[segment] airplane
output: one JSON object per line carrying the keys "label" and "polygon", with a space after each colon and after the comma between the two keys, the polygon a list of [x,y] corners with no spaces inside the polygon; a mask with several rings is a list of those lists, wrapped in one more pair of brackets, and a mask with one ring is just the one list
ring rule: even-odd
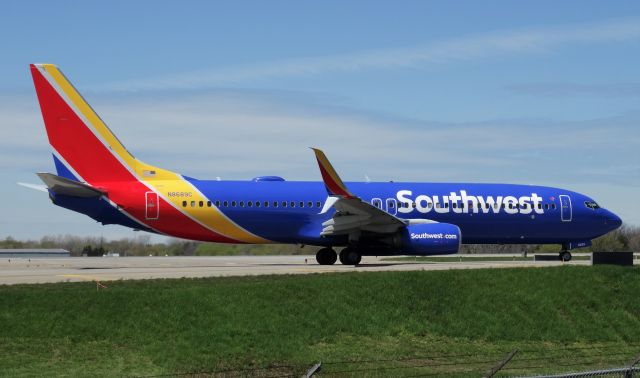
{"label": "airplane", "polygon": [[321,247],[315,257],[320,265],[332,265],[338,260],[344,265],[358,265],[364,256],[455,254],[463,244],[560,244],[559,260],[570,261],[572,249],[590,246],[592,240],[621,226],[622,220],[612,212],[601,207],[589,196],[559,188],[527,185],[464,183],[356,182],[344,183],[322,150],[313,148],[322,180],[317,182],[289,181],[277,176],[261,176],[245,181],[200,180],[144,163],[130,153],[56,66],[52,64],[31,64],[30,68],[53,156],[56,173],[36,173],[47,186],[40,186],[55,205],[84,214],[103,224],[117,224],[134,229],[180,238],[205,242],[258,244],[271,243],[310,245]]}

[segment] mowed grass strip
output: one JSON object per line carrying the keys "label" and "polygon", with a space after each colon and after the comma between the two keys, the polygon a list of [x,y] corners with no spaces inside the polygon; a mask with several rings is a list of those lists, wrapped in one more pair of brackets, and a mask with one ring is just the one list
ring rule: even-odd
{"label": "mowed grass strip", "polygon": [[566,266],[551,268],[360,273],[166,280],[120,281],[107,283],[108,289],[97,291],[94,283],[0,286],[0,375],[19,376],[67,375],[72,376],[153,375],[195,372],[220,372],[226,375],[298,375],[319,360],[325,362],[324,373],[374,376],[425,373],[462,375],[483,373],[515,347],[527,351],[516,372],[538,371],[542,365],[553,369],[601,366],[640,354],[640,268]]}

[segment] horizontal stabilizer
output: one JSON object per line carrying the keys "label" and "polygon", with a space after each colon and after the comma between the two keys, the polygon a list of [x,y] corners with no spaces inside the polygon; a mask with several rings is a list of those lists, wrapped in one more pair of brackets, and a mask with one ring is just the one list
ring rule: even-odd
{"label": "horizontal stabilizer", "polygon": [[47,186],[49,190],[56,194],[69,196],[86,198],[95,197],[99,197],[105,194],[105,192],[86,184],[49,173],[36,173]]}

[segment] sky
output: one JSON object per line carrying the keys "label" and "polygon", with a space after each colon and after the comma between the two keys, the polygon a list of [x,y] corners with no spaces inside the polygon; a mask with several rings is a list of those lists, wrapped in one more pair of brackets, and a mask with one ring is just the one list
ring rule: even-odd
{"label": "sky", "polygon": [[320,176],[310,146],[322,147],[345,181],[375,180],[438,182],[495,182],[546,185],[587,193],[631,225],[640,226],[640,11],[640,1],[554,1],[334,1],[312,2],[287,1],[173,2],[163,1],[4,2],[0,6],[0,181],[0,238],[38,239],[46,235],[102,236],[109,239],[136,236],[135,232],[119,226],[101,226],[89,218],[52,205],[45,194],[18,186],[17,182],[40,183],[34,173],[55,170],[27,64],[56,63],[130,151],[142,161],[198,178],[245,179],[263,175],[278,175],[290,180],[320,180]]}

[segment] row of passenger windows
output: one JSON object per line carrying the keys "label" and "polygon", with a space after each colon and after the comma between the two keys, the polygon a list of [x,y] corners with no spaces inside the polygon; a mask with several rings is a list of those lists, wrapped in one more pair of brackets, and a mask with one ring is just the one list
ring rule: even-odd
{"label": "row of passenger windows", "polygon": [[[296,206],[300,208],[314,208],[314,201],[288,201],[262,201],[246,201],[222,201],[218,200],[214,202],[216,207],[254,207],[258,208],[262,207],[267,208],[271,207],[274,208],[295,208]],[[212,207],[212,201],[182,201],[182,207]],[[497,203],[492,206],[496,209],[500,208],[518,209],[522,207],[518,204],[509,204],[509,206],[503,203],[500,207]],[[442,204],[436,202],[436,208],[449,208],[449,202]],[[450,207],[464,209],[466,204],[453,203]],[[544,205],[545,210],[552,209],[556,209],[556,203],[548,204]],[[400,203],[399,207],[409,208],[409,203]],[[322,205],[320,201],[315,201],[315,207],[319,209]],[[393,208],[396,201],[387,203],[389,208]],[[485,203],[484,206],[487,211],[491,206]],[[416,203],[412,201],[411,206],[416,209]],[[538,202],[538,209],[542,209],[543,205]],[[375,207],[380,207],[382,203],[375,203]],[[529,204],[521,208],[532,208]],[[468,207],[473,208],[473,204],[471,201]],[[480,203],[476,207],[481,208]]]}
{"label": "row of passenger windows", "polygon": [[[297,207],[302,208],[314,208],[314,201],[298,201],[300,202],[292,201],[251,201],[224,201],[216,200],[213,204],[212,201],[182,201],[182,207],[211,207],[214,203],[216,207],[254,207],[258,208],[262,207],[267,208],[271,207],[276,208],[280,207],[285,208],[289,207],[293,208]],[[315,208],[320,208],[322,205],[320,201],[315,201]]]}
{"label": "row of passenger windows", "polygon": [[[500,209],[498,208],[506,209],[533,208],[530,204],[526,205],[520,206],[520,204],[508,204],[502,203],[500,207],[497,203],[493,205],[494,209]],[[449,208],[449,202],[442,204],[437,202],[435,208]],[[458,208],[465,209],[465,204],[463,203],[459,204],[454,202],[451,206],[453,208]],[[548,210],[550,207],[555,210],[557,205],[554,203],[550,204],[546,203],[548,204],[544,204],[544,209]],[[468,208],[475,208],[473,207],[482,208],[481,203],[474,206],[472,202],[468,203]],[[410,203],[400,203],[399,206],[400,207],[408,208]],[[485,203],[483,207],[487,210],[491,208],[490,204]],[[540,203],[537,204],[538,209],[542,209],[543,205]],[[415,202],[412,202],[411,205],[414,209],[417,206]],[[393,208],[393,201],[387,205],[391,208]],[[377,203],[374,205],[379,208],[381,204]],[[431,207],[432,205],[428,203],[427,207]]]}

